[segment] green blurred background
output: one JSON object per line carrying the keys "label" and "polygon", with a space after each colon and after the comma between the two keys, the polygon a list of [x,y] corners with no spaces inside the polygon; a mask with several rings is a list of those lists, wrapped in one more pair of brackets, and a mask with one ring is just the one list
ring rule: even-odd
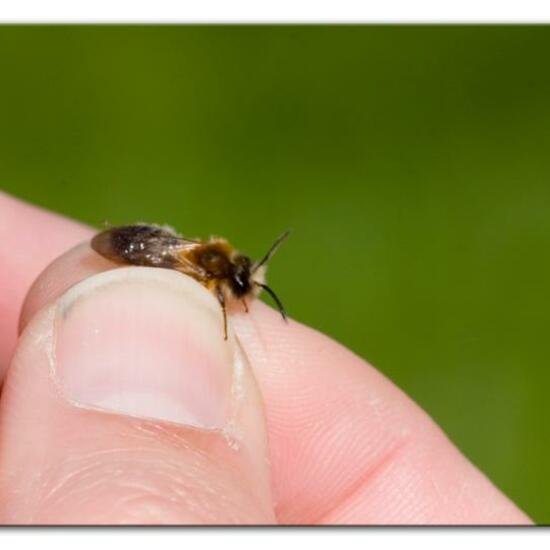
{"label": "green blurred background", "polygon": [[224,235],[253,257],[259,257],[283,228],[294,232],[271,264],[270,280],[293,317],[333,336],[376,365],[426,409],[472,461],[538,522],[550,522],[549,434],[550,280],[550,27],[214,27],[0,27],[0,187],[17,196],[94,225],[147,221],[171,224],[188,236]]}

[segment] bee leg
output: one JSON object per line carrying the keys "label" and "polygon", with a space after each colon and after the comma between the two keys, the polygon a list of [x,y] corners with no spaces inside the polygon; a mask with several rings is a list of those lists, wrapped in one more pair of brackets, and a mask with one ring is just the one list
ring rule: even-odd
{"label": "bee leg", "polygon": [[249,311],[249,309],[245,299],[243,297],[242,302],[242,303],[244,307],[245,312],[248,313]]}
{"label": "bee leg", "polygon": [[223,318],[224,334],[224,340],[228,340],[227,329],[227,317],[225,301],[225,297],[223,291],[220,286],[216,286],[216,295],[222,309]]}

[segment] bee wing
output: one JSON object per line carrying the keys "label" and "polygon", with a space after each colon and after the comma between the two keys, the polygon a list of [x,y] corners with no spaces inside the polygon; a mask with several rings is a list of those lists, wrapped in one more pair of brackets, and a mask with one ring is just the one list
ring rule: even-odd
{"label": "bee wing", "polygon": [[168,227],[141,224],[131,225],[111,228],[96,235],[91,242],[92,248],[101,255],[115,262],[136,265],[177,269],[190,275],[197,276],[199,269],[194,269],[191,263],[183,259],[184,252],[201,245],[200,241],[181,237]]}

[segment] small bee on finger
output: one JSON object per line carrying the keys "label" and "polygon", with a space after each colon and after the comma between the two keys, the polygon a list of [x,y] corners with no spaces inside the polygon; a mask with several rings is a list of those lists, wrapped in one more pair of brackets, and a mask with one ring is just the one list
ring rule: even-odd
{"label": "small bee on finger", "polygon": [[116,263],[172,269],[192,277],[213,293],[220,304],[223,315],[224,338],[227,339],[227,323],[226,302],[231,299],[241,301],[248,313],[247,298],[251,299],[255,297],[263,290],[267,291],[275,302],[282,316],[286,321],[286,315],[283,305],[272,289],[265,284],[265,272],[267,263],[280,245],[290,235],[287,230],[272,245],[261,261],[254,262],[248,257],[241,254],[225,239],[213,237],[206,241],[191,239],[180,236],[170,228],[154,225],[136,224],[111,228],[97,234],[91,239],[91,246],[99,254]]}

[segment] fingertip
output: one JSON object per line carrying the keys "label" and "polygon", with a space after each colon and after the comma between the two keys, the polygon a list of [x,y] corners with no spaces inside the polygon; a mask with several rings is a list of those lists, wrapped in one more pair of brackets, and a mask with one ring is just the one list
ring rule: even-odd
{"label": "fingertip", "polygon": [[18,325],[19,334],[21,333],[32,317],[41,309],[54,300],[75,284],[98,273],[116,268],[117,266],[93,251],[90,246],[88,238],[56,258],[39,274],[30,287],[21,308]]}

